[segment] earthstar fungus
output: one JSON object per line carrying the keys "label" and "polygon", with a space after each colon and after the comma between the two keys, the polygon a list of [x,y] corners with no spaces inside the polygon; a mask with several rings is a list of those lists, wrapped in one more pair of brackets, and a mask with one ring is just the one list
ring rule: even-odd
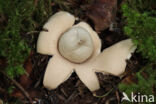
{"label": "earthstar fungus", "polygon": [[69,78],[73,71],[75,71],[82,82],[87,86],[90,91],[94,91],[99,89],[100,87],[98,79],[96,75],[96,72],[108,73],[117,76],[123,73],[125,69],[126,65],[126,59],[128,59],[131,57],[131,53],[135,51],[135,47],[130,39],[125,40],[121,41],[110,47],[105,49],[102,53],[100,50],[101,50],[101,42],[97,34],[87,23],[83,22],[77,23],[79,24],[74,25],[75,19],[75,17],[69,13],[68,12],[60,11],[52,16],[43,27],[44,28],[48,30],[49,31],[44,31],[40,32],[37,44],[37,52],[47,55],[53,55],[53,57],[49,60],[44,77],[43,83],[46,88],[50,89],[54,89],[56,88],[62,83]]}

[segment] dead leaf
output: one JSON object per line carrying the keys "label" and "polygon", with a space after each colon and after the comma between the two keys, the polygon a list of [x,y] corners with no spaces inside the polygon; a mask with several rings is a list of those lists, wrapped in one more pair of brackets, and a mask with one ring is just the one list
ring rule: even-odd
{"label": "dead leaf", "polygon": [[[30,97],[33,98],[42,96],[41,95],[41,94],[38,90],[32,89],[27,91],[28,92]],[[25,97],[20,90],[16,89],[15,89],[13,93],[10,95],[17,98],[24,99]]]}
{"label": "dead leaf", "polygon": [[7,60],[4,58],[0,58],[0,67],[1,69],[5,69],[7,65]]}
{"label": "dead leaf", "polygon": [[30,75],[31,73],[33,68],[31,60],[32,52],[31,53],[27,60],[25,61],[24,66],[26,73],[27,74],[23,74],[20,78],[20,83],[23,87],[23,88],[27,89],[31,86],[32,82],[32,78],[31,80]]}
{"label": "dead leaf", "polygon": [[117,7],[117,0],[95,0],[92,4],[88,6],[86,15],[92,20],[95,26],[95,30],[98,32],[99,32],[108,28],[112,22],[113,22],[116,15]]}
{"label": "dead leaf", "polygon": [[127,68],[129,69],[125,71],[123,75],[126,77],[122,80],[122,84],[123,83],[128,85],[129,84],[137,83],[138,81],[137,77],[136,77],[135,73],[133,73],[131,69]]}
{"label": "dead leaf", "polygon": [[122,83],[126,84],[130,84],[137,83],[137,79],[135,75],[129,75],[129,76],[125,78],[122,82]]}
{"label": "dead leaf", "polygon": [[13,94],[12,92],[11,96],[16,97],[22,99],[26,98],[25,97],[20,90],[16,89],[14,89]]}
{"label": "dead leaf", "polygon": [[[32,86],[31,86],[33,81],[30,77],[30,75],[32,72],[33,66],[32,65],[31,58],[33,54],[33,52],[31,52],[28,58],[24,63],[24,68],[26,72],[26,73],[22,75],[19,79],[19,83],[31,96],[31,91],[30,91]],[[15,89],[14,90],[11,95],[12,96],[17,97],[23,99],[24,97],[23,93],[18,89],[17,88]]]}

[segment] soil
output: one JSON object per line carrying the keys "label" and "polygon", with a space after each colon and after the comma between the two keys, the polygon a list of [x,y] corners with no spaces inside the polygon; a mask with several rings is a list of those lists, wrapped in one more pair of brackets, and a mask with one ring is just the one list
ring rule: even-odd
{"label": "soil", "polygon": [[[32,65],[32,71],[30,75],[30,80],[31,78],[32,82],[29,87],[29,88],[25,90],[29,93],[31,98],[38,104],[120,104],[120,102],[122,95],[118,88],[118,84],[133,73],[137,72],[140,67],[144,64],[146,60],[143,61],[141,56],[137,53],[134,53],[131,59],[127,61],[127,65],[125,73],[119,77],[118,77],[111,75],[104,75],[101,73],[97,73],[98,78],[100,82],[101,88],[93,93],[90,92],[80,80],[76,74],[77,73],[73,73],[70,78],[58,87],[57,89],[49,91],[50,90],[45,89],[42,83],[44,74],[48,61],[51,56],[43,55],[36,53],[36,49],[32,50],[31,58],[30,58]],[[123,24],[121,20],[121,16],[120,12],[117,12],[116,23],[117,23],[116,30],[117,31],[109,31],[109,29],[107,29],[98,34],[100,35],[99,36],[102,41],[102,50],[120,41],[129,38],[123,34],[122,30],[122,26]],[[10,80],[5,81],[6,77],[6,76],[0,73],[0,77],[1,81],[0,86],[0,92],[3,94],[0,94],[0,98],[3,98],[5,102],[5,100],[10,101],[14,101],[14,97],[10,97],[6,92],[4,88],[10,86]],[[80,19],[87,21],[92,27],[94,27],[92,22],[88,19],[83,16],[81,17],[80,15]],[[38,37],[38,33],[34,34],[36,40],[32,43],[28,43],[32,46],[34,46]],[[22,98],[21,98],[23,103],[30,103],[29,100],[24,97]],[[18,78],[17,81],[19,81]],[[77,15],[79,14],[74,14]]]}

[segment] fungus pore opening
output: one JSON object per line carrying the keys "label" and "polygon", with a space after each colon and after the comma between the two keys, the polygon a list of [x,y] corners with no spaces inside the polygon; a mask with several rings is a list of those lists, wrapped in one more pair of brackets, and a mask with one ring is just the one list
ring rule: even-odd
{"label": "fungus pore opening", "polygon": [[59,40],[58,43],[58,49],[61,55],[65,58],[71,62],[76,63],[81,63],[85,61],[91,57],[93,53],[94,49],[94,47],[92,39],[88,31],[85,29],[81,27],[74,27],[70,29],[63,34],[62,35]]}

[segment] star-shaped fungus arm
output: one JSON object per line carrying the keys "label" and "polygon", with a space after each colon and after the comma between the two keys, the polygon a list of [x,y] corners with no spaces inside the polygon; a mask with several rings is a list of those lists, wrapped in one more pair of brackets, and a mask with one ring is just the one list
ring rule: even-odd
{"label": "star-shaped fungus arm", "polygon": [[46,70],[44,77],[43,83],[46,88],[50,89],[54,89],[58,87],[58,86],[69,78],[72,73],[74,68],[73,68],[72,64],[71,64],[67,61],[64,59],[60,57],[62,56],[55,56],[50,59],[48,64]]}
{"label": "star-shaped fungus arm", "polygon": [[133,43],[131,39],[127,39],[117,43],[114,45],[105,49],[96,59],[93,65],[95,70],[98,72],[100,72],[109,73],[117,76],[121,74],[125,71],[126,64],[126,60],[130,58],[131,57],[131,53],[133,53],[135,51],[136,47]]}
{"label": "star-shaped fungus arm", "polygon": [[98,79],[94,70],[93,70],[89,67],[85,66],[87,67],[80,67],[75,69],[75,71],[82,82],[87,86],[90,91],[95,91],[99,89],[100,87]]}
{"label": "star-shaped fungus arm", "polygon": [[58,12],[51,17],[43,27],[43,29],[45,29],[48,31],[44,31],[40,32],[37,44],[37,52],[42,53],[40,54],[52,55],[56,53],[57,51],[57,43],[61,34],[68,30],[70,28],[71,28],[75,21],[75,17],[69,13],[68,12],[60,11],[62,12]]}

